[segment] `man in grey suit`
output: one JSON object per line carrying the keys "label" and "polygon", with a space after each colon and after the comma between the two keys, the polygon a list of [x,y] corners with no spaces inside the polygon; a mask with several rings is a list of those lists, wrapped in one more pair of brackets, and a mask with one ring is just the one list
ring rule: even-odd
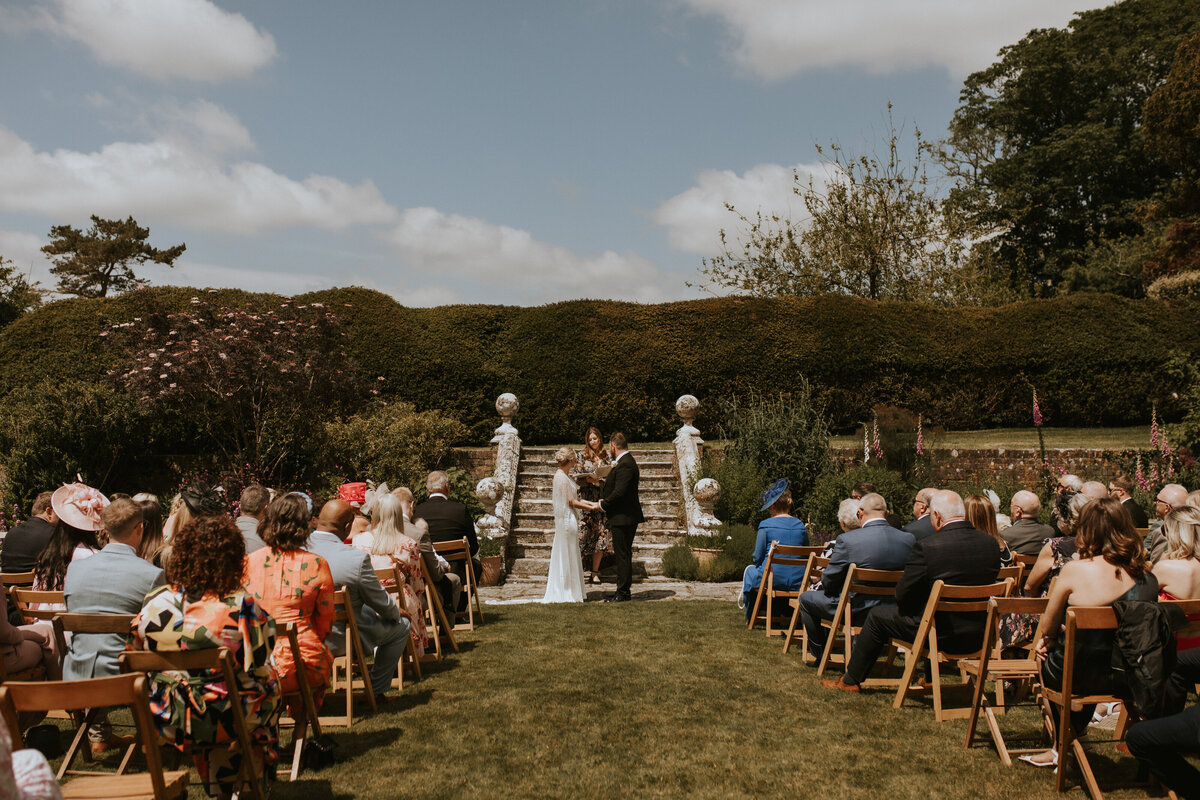
{"label": "man in grey suit", "polygon": [[1019,554],[1037,556],[1047,540],[1058,535],[1050,526],[1037,522],[1040,509],[1040,498],[1032,491],[1020,490],[1013,495],[1010,505],[1010,513],[1012,525],[1000,531],[1001,537],[1005,540],[1012,551]]}
{"label": "man in grey suit", "polygon": [[253,484],[242,490],[239,501],[239,516],[236,521],[237,526],[243,537],[247,555],[267,546],[258,533],[258,529],[262,522],[271,499],[269,490],[261,485]]}
{"label": "man in grey suit", "polygon": [[[820,588],[803,592],[800,597],[801,616],[808,637],[810,653],[819,659],[827,641],[827,630],[820,625],[820,619],[832,620],[851,564],[866,569],[895,570],[903,569],[915,540],[911,533],[894,528],[887,523],[887,507],[885,498],[875,492],[861,498],[858,514],[861,527],[841,533],[835,541],[828,566],[822,577]],[[894,602],[894,598],[875,596],[855,596],[850,599],[852,624],[861,625],[871,608],[883,602]]]}
{"label": "man in grey suit", "polygon": [[933,527],[930,515],[930,501],[937,488],[927,487],[918,491],[914,503],[913,512],[916,519],[904,526],[903,530],[913,535],[914,539],[918,541],[934,533]]}
{"label": "man in grey suit", "polygon": [[[376,577],[369,555],[343,543],[354,516],[353,508],[343,500],[330,500],[321,508],[316,529],[310,536],[306,549],[322,557],[329,565],[335,585],[347,588],[364,648],[374,650],[375,658],[370,675],[377,702],[384,700],[409,639],[411,626]],[[336,622],[325,642],[336,655],[344,651],[345,629]]]}
{"label": "man in grey suit", "polygon": [[[110,503],[102,512],[102,522],[111,542],[91,557],[72,560],[65,575],[63,590],[68,611],[72,613],[117,614],[135,614],[140,612],[146,593],[165,583],[164,571],[137,556],[137,549],[142,539],[142,511],[138,504],[127,498],[120,498]],[[75,633],[63,664],[63,679],[80,680],[119,674],[117,658],[125,648],[125,635]],[[123,737],[114,737],[107,722],[100,721],[88,730],[92,750],[97,753],[128,743]]]}

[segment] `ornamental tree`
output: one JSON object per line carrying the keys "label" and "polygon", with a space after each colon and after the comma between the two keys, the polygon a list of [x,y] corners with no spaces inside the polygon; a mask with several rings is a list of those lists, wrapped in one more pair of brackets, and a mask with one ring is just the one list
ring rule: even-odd
{"label": "ornamental tree", "polygon": [[85,232],[68,225],[52,226],[50,233],[51,242],[41,249],[54,264],[50,271],[59,278],[57,289],[60,293],[92,298],[106,297],[110,291],[122,292],[139,285],[131,266],[151,261],[169,266],[187,249],[184,243],[165,249],[158,249],[148,245],[149,229],[140,227],[131,215],[125,220],[109,220],[91,215],[92,227]]}
{"label": "ornamental tree", "polygon": [[213,306],[198,296],[190,299],[191,309],[177,314],[158,309],[146,317],[115,325],[100,335],[122,340],[132,355],[129,361],[109,375],[140,403],[150,406],[195,435],[201,448],[215,448],[227,464],[252,464],[275,477],[286,461],[311,447],[311,437],[320,433],[323,420],[358,407],[379,390],[365,388],[346,350],[347,335],[338,315],[322,303],[302,305],[286,299],[275,308],[251,309]]}

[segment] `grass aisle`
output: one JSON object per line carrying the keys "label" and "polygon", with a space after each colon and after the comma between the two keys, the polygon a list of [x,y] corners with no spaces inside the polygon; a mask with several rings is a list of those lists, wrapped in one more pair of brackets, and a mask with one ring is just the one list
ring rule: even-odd
{"label": "grass aisle", "polygon": [[[333,729],[342,762],[292,785],[280,781],[272,798],[405,798],[758,798],[786,793],[817,798],[1055,798],[1052,773],[1018,764],[1006,770],[989,747],[964,751],[965,721],[936,724],[927,706],[892,711],[888,694],[855,697],[820,689],[813,669],[801,667],[797,652],[783,656],[780,640],[745,631],[737,611],[727,602],[695,601],[605,605],[485,607],[488,624],[462,638],[462,652],[405,689],[404,696],[348,731]],[[1141,792],[1114,792],[1112,797],[1144,797]]]}

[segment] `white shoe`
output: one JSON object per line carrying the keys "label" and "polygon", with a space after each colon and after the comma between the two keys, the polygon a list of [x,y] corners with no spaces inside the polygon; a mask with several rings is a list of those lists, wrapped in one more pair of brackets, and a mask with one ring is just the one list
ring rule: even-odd
{"label": "white shoe", "polygon": [[1058,763],[1058,755],[1056,749],[1050,749],[1040,753],[1023,755],[1018,759],[1036,767],[1057,767]]}

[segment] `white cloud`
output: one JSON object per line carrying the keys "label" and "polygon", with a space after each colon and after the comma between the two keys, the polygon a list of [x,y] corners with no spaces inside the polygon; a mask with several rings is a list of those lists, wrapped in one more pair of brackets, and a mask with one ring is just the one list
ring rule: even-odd
{"label": "white cloud", "polygon": [[929,66],[945,68],[956,79],[993,62],[1000,47],[1017,41],[1033,28],[1065,25],[1076,12],[1110,5],[1108,0],[855,0],[679,0],[694,11],[721,19],[734,38],[731,57],[741,66],[766,79],[780,79],[811,69],[838,67],[858,67],[874,73]]}
{"label": "white cloud", "polygon": [[[90,153],[68,150],[41,152],[12,132],[0,125],[0,209],[44,214],[60,222],[85,219],[91,214],[109,217],[135,216],[141,220],[171,221],[184,226],[250,234],[270,228],[304,226],[340,231],[352,225],[393,223],[399,216],[395,208],[386,202],[371,180],[353,186],[330,176],[312,175],[299,181],[280,174],[258,162],[224,160],[222,151],[251,144],[248,134],[234,118],[209,103],[182,108],[164,135],[146,142],[116,142]],[[183,136],[181,127],[188,117],[202,125]]]}
{"label": "white cloud", "polygon": [[278,53],[271,34],[259,30],[242,15],[223,10],[208,0],[46,0],[40,8],[24,13],[0,13],[0,23],[11,29],[37,27],[84,44],[100,62],[131,71],[160,81],[178,78],[201,81],[219,81],[248,76],[274,59]]}
{"label": "white cloud", "polygon": [[803,201],[793,192],[796,173],[804,185],[811,178],[815,186],[820,187],[827,181],[826,168],[821,164],[799,164],[792,166],[765,164],[756,166],[741,175],[729,170],[706,170],[699,175],[695,186],[665,201],[651,214],[655,223],[666,228],[669,242],[674,249],[709,256],[719,255],[721,251],[719,232],[725,229],[731,242],[736,240],[741,227],[736,216],[726,208],[726,203],[733,205],[738,212],[752,220],[759,210],[765,215],[775,214],[798,223],[804,211]]}
{"label": "white cloud", "polygon": [[52,288],[56,281],[49,271],[51,264],[40,250],[45,242],[39,236],[25,232],[0,230],[0,255],[13,263],[16,269],[29,276],[32,281],[39,281],[43,288]]}
{"label": "white cloud", "polygon": [[463,302],[456,292],[446,287],[430,285],[414,289],[397,290],[391,293],[401,305],[412,307],[432,307],[455,304]]}
{"label": "white cloud", "polygon": [[253,150],[255,146],[250,133],[234,115],[209,101],[197,100],[184,106],[172,100],[156,104],[152,109],[157,133],[165,139],[187,147],[218,154],[235,153]]}
{"label": "white cloud", "polygon": [[662,274],[654,263],[635,254],[607,251],[597,256],[581,256],[565,248],[536,240],[529,232],[464,216],[444,213],[432,208],[414,208],[403,211],[399,224],[384,236],[410,264],[426,272],[446,273],[495,286],[520,286],[542,301],[586,297],[600,297],[655,302],[676,294],[664,291]]}

